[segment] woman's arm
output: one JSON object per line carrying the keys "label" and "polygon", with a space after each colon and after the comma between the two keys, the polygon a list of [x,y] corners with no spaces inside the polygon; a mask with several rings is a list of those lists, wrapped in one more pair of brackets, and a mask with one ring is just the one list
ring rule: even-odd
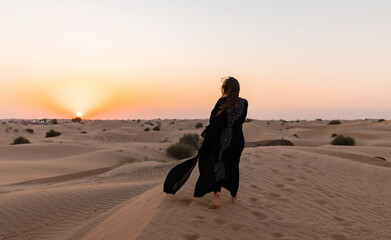
{"label": "woman's arm", "polygon": [[220,98],[215,105],[215,106],[211,112],[211,114],[209,120],[209,124],[204,130],[201,134],[202,137],[205,138],[208,132],[210,127],[216,118],[217,116],[217,114],[221,104],[221,99],[223,98]]}
{"label": "woman's arm", "polygon": [[242,115],[240,117],[240,123],[243,124],[245,122],[247,114],[248,105],[248,101],[245,99],[244,98],[245,103],[244,101],[244,107]]}

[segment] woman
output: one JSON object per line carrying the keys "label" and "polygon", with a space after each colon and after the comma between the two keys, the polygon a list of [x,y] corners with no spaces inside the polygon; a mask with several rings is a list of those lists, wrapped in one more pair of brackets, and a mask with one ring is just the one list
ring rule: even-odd
{"label": "woman", "polygon": [[222,96],[217,102],[211,113],[210,119],[210,123],[201,134],[204,139],[203,143],[196,157],[192,158],[173,168],[168,174],[164,184],[164,192],[175,194],[183,185],[186,182],[198,160],[200,174],[195,188],[194,197],[201,197],[208,193],[213,191],[215,193],[211,207],[214,208],[219,208],[219,199],[221,187],[226,188],[230,192],[233,202],[237,201],[236,197],[239,184],[239,165],[240,157],[244,147],[244,138],[242,130],[242,125],[245,120],[247,113],[248,104],[247,100],[239,97],[240,86],[238,81],[233,77],[229,77],[224,80],[221,88]]}

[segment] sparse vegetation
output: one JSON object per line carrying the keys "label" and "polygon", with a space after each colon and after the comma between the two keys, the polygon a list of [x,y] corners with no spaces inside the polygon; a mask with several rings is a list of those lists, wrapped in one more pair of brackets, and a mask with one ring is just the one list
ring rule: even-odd
{"label": "sparse vegetation", "polygon": [[346,137],[343,135],[339,135],[335,137],[331,143],[333,145],[347,145],[351,146],[355,145],[355,141],[354,139],[350,137]]}
{"label": "sparse vegetation", "polygon": [[184,134],[182,138],[180,138],[179,142],[182,143],[186,144],[192,147],[192,148],[197,150],[199,147],[200,143],[200,139],[198,134]]}
{"label": "sparse vegetation", "polygon": [[61,132],[54,131],[52,128],[51,131],[50,129],[47,133],[46,131],[46,138],[52,137],[56,137],[61,135]]}
{"label": "sparse vegetation", "polygon": [[187,144],[179,142],[178,143],[171,145],[167,148],[167,154],[168,154],[177,159],[182,159],[190,157],[193,154],[194,150],[192,147]]}
{"label": "sparse vegetation", "polygon": [[27,144],[31,143],[29,140],[21,136],[19,137],[14,139],[13,143],[11,145],[23,144]]}
{"label": "sparse vegetation", "polygon": [[102,129],[102,131],[108,131],[106,129]]}
{"label": "sparse vegetation", "polygon": [[87,134],[87,132],[86,131],[82,131],[79,133],[83,134]]}
{"label": "sparse vegetation", "polygon": [[180,139],[178,143],[170,145],[167,149],[167,154],[177,159],[181,159],[189,157],[193,155],[194,151],[198,150],[200,145],[200,138],[198,134],[184,134]]}
{"label": "sparse vegetation", "polygon": [[151,130],[156,131],[160,131],[160,125],[158,125],[156,126]]}
{"label": "sparse vegetation", "polygon": [[132,163],[137,161],[138,160],[132,157],[124,157],[119,159],[119,164],[121,165],[129,163]]}
{"label": "sparse vegetation", "polygon": [[175,123],[173,120],[172,122],[168,123],[171,125]]}
{"label": "sparse vegetation", "polygon": [[148,128],[144,128],[144,131],[150,131],[150,128],[146,127]]}
{"label": "sparse vegetation", "polygon": [[245,122],[249,122],[253,121],[253,119],[247,118],[246,117]]}
{"label": "sparse vegetation", "polygon": [[317,121],[323,121],[323,120],[319,118],[317,119],[315,120]]}
{"label": "sparse vegetation", "polygon": [[203,124],[201,122],[197,122],[195,126],[196,129],[204,127],[203,126]]}
{"label": "sparse vegetation", "polygon": [[151,122],[145,122],[144,125],[148,125],[153,126],[155,125]]}
{"label": "sparse vegetation", "polygon": [[336,137],[337,135],[338,134],[334,133],[330,136],[332,137]]}
{"label": "sparse vegetation", "polygon": [[298,138],[300,137],[296,134],[292,135],[297,138]]}
{"label": "sparse vegetation", "polygon": [[28,129],[25,129],[25,131],[31,133],[31,134],[34,133],[34,130],[30,128],[26,128]]}
{"label": "sparse vegetation", "polygon": [[384,122],[386,120],[384,119],[379,119],[378,122]]}
{"label": "sparse vegetation", "polygon": [[270,125],[270,122],[267,122],[267,125]]}
{"label": "sparse vegetation", "polygon": [[301,121],[299,119],[295,121],[298,123]]}
{"label": "sparse vegetation", "polygon": [[339,120],[333,120],[329,122],[328,125],[337,125],[341,124],[341,121]]}
{"label": "sparse vegetation", "polygon": [[73,122],[80,123],[82,119],[79,117],[77,117],[71,120]]}
{"label": "sparse vegetation", "polygon": [[51,118],[50,123],[54,125],[58,124],[58,123],[57,119],[52,119]]}

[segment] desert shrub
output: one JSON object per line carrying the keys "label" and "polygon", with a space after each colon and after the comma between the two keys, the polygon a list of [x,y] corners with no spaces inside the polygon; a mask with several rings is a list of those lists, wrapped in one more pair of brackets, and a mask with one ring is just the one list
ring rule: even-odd
{"label": "desert shrub", "polygon": [[58,124],[58,123],[57,119],[53,119],[49,122],[54,125]]}
{"label": "desert shrub", "polygon": [[298,123],[301,121],[299,119],[295,121]]}
{"label": "desert shrub", "polygon": [[337,135],[338,134],[334,133],[330,136],[332,137],[336,137]]}
{"label": "desert shrub", "polygon": [[333,145],[348,145],[352,146],[355,145],[355,141],[354,139],[350,137],[346,137],[343,135],[339,135],[335,137],[331,143]]}
{"label": "desert shrub", "polygon": [[82,131],[79,133],[86,134],[88,133],[86,131]]}
{"label": "desert shrub", "polygon": [[82,119],[79,117],[75,117],[77,118],[71,119],[71,121],[76,123],[80,123]]}
{"label": "desert shrub", "polygon": [[160,131],[160,125],[158,125],[156,126],[151,130],[156,131]]}
{"label": "desert shrub", "polygon": [[317,121],[323,121],[323,120],[319,118],[317,119],[315,120]]}
{"label": "desert shrub", "polygon": [[386,120],[384,119],[379,119],[378,122],[384,122]]}
{"label": "desert shrub", "polygon": [[182,159],[187,158],[192,156],[194,149],[190,146],[187,144],[180,142],[169,146],[167,149],[167,154],[177,159]]}
{"label": "desert shrub", "polygon": [[196,129],[204,127],[203,126],[203,124],[201,122],[197,122],[195,126]]}
{"label": "desert shrub", "polygon": [[150,127],[149,129],[148,127],[143,130],[145,131],[150,131]]}
{"label": "desert shrub", "polygon": [[270,122],[267,122],[267,125],[270,125]]}
{"label": "desert shrub", "polygon": [[195,149],[198,149],[199,147],[200,139],[198,134],[184,134],[182,138],[180,138],[179,142],[182,143],[186,144],[190,146]]}
{"label": "desert shrub", "polygon": [[106,129],[102,129],[102,131],[106,131]]}
{"label": "desert shrub", "polygon": [[12,145],[21,144],[27,144],[31,143],[29,140],[21,136],[19,137],[14,139],[13,143],[12,144]]}
{"label": "desert shrub", "polygon": [[52,137],[56,137],[61,135],[61,133],[53,130],[52,128],[51,131],[50,129],[47,133],[46,131],[46,138]]}
{"label": "desert shrub", "polygon": [[300,137],[296,134],[292,135],[297,138],[298,138]]}
{"label": "desert shrub", "polygon": [[172,122],[168,123],[171,125],[175,123],[173,120]]}
{"label": "desert shrub", "polygon": [[333,120],[329,122],[328,125],[336,125],[341,124],[341,121],[339,120]]}
{"label": "desert shrub", "polygon": [[28,129],[25,129],[25,131],[30,133],[34,133],[34,130],[30,128],[26,128]]}
{"label": "desert shrub", "polygon": [[247,118],[246,117],[245,122],[249,122],[253,121],[253,119]]}

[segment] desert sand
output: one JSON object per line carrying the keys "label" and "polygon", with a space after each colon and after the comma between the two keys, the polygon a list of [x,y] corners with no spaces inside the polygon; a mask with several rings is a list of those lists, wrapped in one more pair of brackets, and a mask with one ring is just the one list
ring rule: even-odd
{"label": "desert sand", "polygon": [[[229,193],[223,189],[220,209],[209,209],[212,193],[202,198],[193,198],[193,192],[198,173],[196,168],[185,185],[175,196],[162,193],[164,177],[171,168],[181,162],[167,155],[166,149],[186,133],[200,133],[204,128],[195,128],[197,121],[207,125],[208,121],[204,119],[192,120],[155,119],[151,120],[83,120],[80,124],[61,119],[57,125],[27,125],[1,120],[0,131],[0,239],[219,239],[391,239],[391,229],[388,224],[391,217],[391,121],[379,122],[375,119],[342,121],[341,125],[327,125],[328,121],[266,121],[254,120],[243,125],[246,141],[251,142],[263,140],[282,139],[290,140],[296,146],[251,147],[244,149],[240,164],[239,203],[231,203]],[[352,137],[356,140],[356,146],[334,146],[329,144],[334,133]],[[13,139],[20,136],[30,139],[31,144],[11,145]],[[61,132],[60,137],[44,138],[49,128]],[[160,132],[152,130],[155,125],[160,125]],[[26,127],[33,129],[34,133],[25,132]],[[148,126],[151,131],[143,131]]]}

